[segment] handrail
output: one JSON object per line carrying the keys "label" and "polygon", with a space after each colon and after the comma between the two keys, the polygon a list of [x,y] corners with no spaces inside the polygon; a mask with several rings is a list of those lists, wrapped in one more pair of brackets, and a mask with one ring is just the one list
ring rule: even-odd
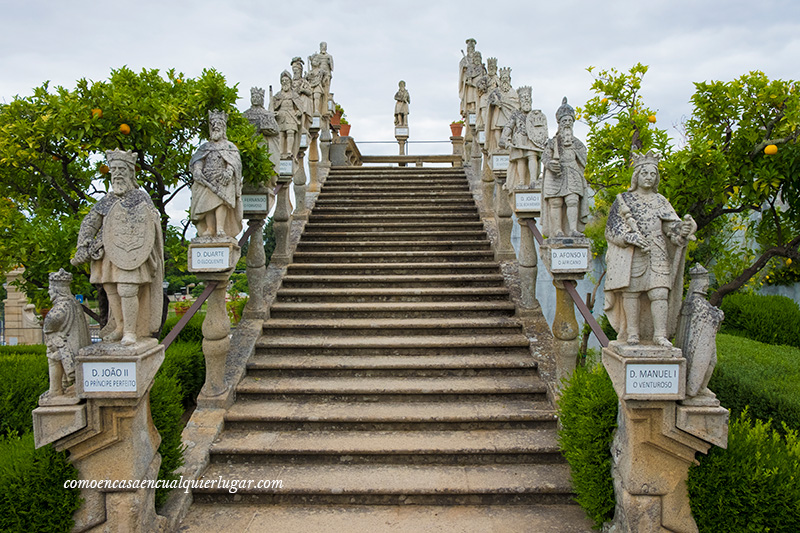
{"label": "handrail", "polygon": [[[193,317],[213,292],[218,286],[221,281],[217,280],[208,283],[205,289],[189,309],[172,329],[162,342],[166,350],[177,337],[185,326]],[[248,228],[238,242],[239,247],[244,245],[258,226],[253,225]],[[284,184],[280,182],[273,191],[273,194],[277,194]]]}
{"label": "handrail", "polygon": [[[567,292],[570,296],[586,322],[590,327],[592,331],[603,348],[609,346],[609,340],[585,303],[577,292],[576,287],[576,282],[573,280],[564,280],[563,284]],[[540,247],[544,240],[542,235],[535,223],[533,219],[526,219],[527,225],[532,232]]]}

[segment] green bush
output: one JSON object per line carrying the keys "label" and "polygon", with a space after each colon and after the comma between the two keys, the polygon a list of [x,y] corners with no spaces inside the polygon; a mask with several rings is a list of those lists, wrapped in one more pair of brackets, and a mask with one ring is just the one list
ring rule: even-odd
{"label": "green bush", "polygon": [[[177,379],[159,371],[156,376],[150,394],[150,405],[153,422],[162,439],[158,450],[162,459],[159,471],[158,478],[164,480],[179,479],[175,472],[184,462],[183,454],[184,448],[181,440],[183,407],[182,403],[183,393]],[[157,507],[165,502],[170,489],[164,488],[156,488],[155,502]]]}
{"label": "green bush", "polygon": [[34,532],[69,532],[73,525],[72,516],[81,504],[79,489],[65,489],[64,485],[67,480],[77,479],[78,472],[68,461],[65,453],[56,452],[51,445],[34,450],[33,434],[29,433],[21,437],[15,436],[0,438],[0,531],[25,533]]}
{"label": "green bush", "polygon": [[[202,325],[205,315],[199,312],[194,316],[192,317],[180,333],[175,341],[199,343],[202,343],[203,338],[202,329]],[[162,332],[161,341],[173,329],[180,319],[180,317],[169,317],[165,322]]]}
{"label": "green bush", "polygon": [[773,532],[800,532],[800,442],[795,431],[788,430],[783,437],[771,428],[770,423],[757,420],[752,424],[746,411],[730,423],[728,449],[714,447],[707,456],[700,456],[699,465],[690,467],[688,485],[692,511],[700,532],[716,533]]}
{"label": "green bush", "polygon": [[562,428],[559,432],[559,443],[564,456],[570,465],[573,487],[577,495],[576,500],[597,527],[613,518],[615,502],[611,472],[611,454],[610,449],[617,418],[618,402],[610,379],[602,366],[597,366],[592,369],[578,367],[566,386],[558,403]]}
{"label": "green bush", "polygon": [[732,411],[733,416],[738,416],[747,406],[751,416],[762,420],[772,420],[779,431],[783,423],[794,430],[800,430],[800,349],[787,346],[770,346],[742,337],[720,334],[717,338],[718,363],[708,387],[715,392],[722,405]]}
{"label": "green bush", "polygon": [[48,363],[44,350],[44,346],[20,346],[18,347],[5,347],[0,353],[0,435],[7,435],[12,433],[23,434],[32,431],[32,411],[37,407],[39,396],[48,389]]}
{"label": "green bush", "polygon": [[773,295],[739,294],[726,295],[720,308],[725,312],[725,319],[722,325],[722,331],[726,332],[738,330],[747,337],[762,343],[800,347],[800,306],[788,297]]}
{"label": "green bush", "polygon": [[167,349],[164,362],[158,372],[177,379],[183,394],[183,405],[188,407],[196,398],[205,381],[205,362],[201,343],[176,341]]}

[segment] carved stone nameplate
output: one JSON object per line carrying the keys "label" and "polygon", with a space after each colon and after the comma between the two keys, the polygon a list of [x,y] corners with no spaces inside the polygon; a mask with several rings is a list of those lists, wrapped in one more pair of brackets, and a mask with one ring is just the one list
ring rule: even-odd
{"label": "carved stone nameplate", "polygon": [[492,170],[496,171],[501,170],[507,170],[509,166],[509,155],[492,155]]}
{"label": "carved stone nameplate", "polygon": [[409,135],[409,128],[407,127],[395,127],[395,136],[398,137],[408,137]]}
{"label": "carved stone nameplate", "polygon": [[486,140],[486,134],[485,130],[482,130],[478,131],[478,140],[479,144],[485,144]]}
{"label": "carved stone nameplate", "polygon": [[533,213],[539,214],[541,212],[542,196],[541,192],[535,192],[519,191],[520,190],[514,192],[514,208],[516,212]]}
{"label": "carved stone nameplate", "polygon": [[257,214],[262,215],[267,215],[269,208],[267,194],[242,194],[243,211],[245,215]]}
{"label": "carved stone nameplate", "polygon": [[588,270],[589,266],[589,250],[586,248],[553,248],[551,251],[551,270],[554,272],[559,272],[579,270]]}
{"label": "carved stone nameplate", "polygon": [[82,362],[83,387],[83,391],[88,392],[137,392],[137,366],[135,362]]}
{"label": "carved stone nameplate", "polygon": [[214,271],[225,270],[231,267],[230,262],[230,248],[226,246],[212,247],[190,247],[190,256],[191,258],[190,271]]}
{"label": "carved stone nameplate", "polygon": [[320,122],[320,117],[315,115],[312,119],[311,128],[314,129],[318,129],[321,127]]}
{"label": "carved stone nameplate", "polygon": [[291,160],[288,159],[284,160],[280,160],[279,167],[279,175],[285,175],[291,176],[293,173],[293,165]]}
{"label": "carved stone nameplate", "polygon": [[628,364],[626,368],[626,394],[646,395],[678,394],[680,389],[679,385],[680,371],[681,366],[678,364]]}
{"label": "carved stone nameplate", "polygon": [[468,125],[472,126],[476,125],[476,114],[474,113],[469,113],[468,116]]}

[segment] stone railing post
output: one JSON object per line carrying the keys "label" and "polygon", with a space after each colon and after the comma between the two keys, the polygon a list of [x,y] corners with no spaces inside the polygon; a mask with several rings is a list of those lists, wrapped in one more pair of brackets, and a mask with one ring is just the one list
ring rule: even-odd
{"label": "stone railing post", "polygon": [[270,261],[278,265],[287,265],[291,260],[291,256],[289,244],[290,242],[289,234],[291,225],[291,207],[289,197],[289,184],[292,180],[293,172],[293,165],[291,159],[283,159],[280,163],[277,184],[282,185],[277,194],[275,211],[273,215],[273,226],[276,242],[276,246]]}
{"label": "stone railing post", "polygon": [[332,139],[331,128],[328,115],[321,116],[320,141],[320,160],[318,166],[318,181],[322,184],[326,180],[331,168],[330,150]]}
{"label": "stone railing post", "polygon": [[575,313],[575,305],[565,286],[567,283],[572,284],[583,278],[590,269],[591,241],[584,237],[558,237],[546,239],[540,247],[540,256],[553,278],[553,283],[556,289],[556,310],[552,328],[556,358],[556,390],[560,392],[564,379],[570,377],[576,368],[580,350],[579,329]]}
{"label": "stone railing post", "polygon": [[266,284],[266,255],[263,240],[263,229],[266,219],[271,207],[270,202],[271,194],[267,186],[263,185],[258,187],[244,187],[242,196],[244,207],[244,215],[248,220],[248,227],[255,227],[249,238],[249,245],[246,260],[247,276],[249,291],[249,300],[245,309],[244,318],[261,319],[269,318],[264,292]]}
{"label": "stone railing post", "polygon": [[[396,139],[398,143],[398,155],[402,156],[406,155],[406,143],[408,139],[409,135],[409,129],[406,125],[402,127],[395,127],[394,131]],[[406,162],[399,162],[397,165],[402,167],[406,166]]]}
{"label": "stone railing post", "polygon": [[308,219],[308,209],[306,205],[306,184],[307,178],[304,167],[304,158],[307,147],[308,139],[308,134],[304,133],[300,135],[300,143],[294,167],[293,180],[296,205],[293,215],[296,219],[303,220]]}
{"label": "stone railing post", "polygon": [[512,192],[511,199],[513,208],[520,226],[520,245],[518,257],[521,295],[520,315],[529,316],[541,308],[536,297],[536,285],[538,273],[538,261],[533,232],[529,223],[535,224],[535,219],[541,214],[541,191],[537,189],[531,190],[517,190]]}
{"label": "stone railing post", "polygon": [[470,163],[473,170],[477,173],[479,168],[481,168],[482,153],[480,147],[478,130],[476,124],[476,114],[471,112],[468,116],[468,128],[470,131],[471,140],[470,155]]}
{"label": "stone railing post", "polygon": [[308,157],[309,165],[310,179],[307,192],[314,193],[320,192],[319,173],[319,166],[320,156],[318,148],[318,139],[322,121],[321,117],[317,115],[312,118],[312,124],[309,130],[311,138]]}
{"label": "stone railing post", "polygon": [[[450,139],[452,146],[452,155],[457,156],[461,158],[461,162],[463,163],[464,147],[464,136],[451,136]],[[460,164],[457,166],[461,166]]]}
{"label": "stone railing post", "polygon": [[498,234],[498,239],[495,257],[496,261],[516,260],[516,254],[511,242],[511,235],[513,227],[512,212],[508,193],[505,189],[508,165],[508,154],[496,153],[491,156],[492,162],[492,170],[494,178],[494,211]]}
{"label": "stone railing post", "polygon": [[490,160],[486,143],[486,131],[481,128],[478,132],[479,142],[482,153],[482,166],[480,171],[481,187],[483,199],[481,206],[481,214],[482,218],[491,218],[495,215],[493,211],[494,177],[490,164]]}

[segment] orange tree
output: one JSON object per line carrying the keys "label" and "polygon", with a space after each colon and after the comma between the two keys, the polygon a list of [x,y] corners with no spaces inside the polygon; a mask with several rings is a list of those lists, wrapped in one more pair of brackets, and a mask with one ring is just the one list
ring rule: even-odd
{"label": "orange tree", "polygon": [[[241,150],[245,180],[255,182],[270,179],[273,173],[266,148],[259,144],[255,131],[234,106],[238,96],[237,86],[229,86],[219,72],[210,68],[194,79],[174,71],[142,70],[139,74],[125,67],[112,71],[108,80],[95,82],[84,79],[77,80],[75,89],[51,88],[48,82],[34,89],[31,96],[15,97],[9,104],[0,104],[0,190],[20,215],[9,213],[0,220],[0,233],[4,238],[0,248],[0,272],[21,264],[27,269],[21,286],[31,299],[46,300],[47,271],[71,265],[63,263],[62,250],[68,254],[75,246],[78,225],[72,224],[108,185],[108,170],[104,163],[104,151],[116,148],[138,152],[138,179],[160,213],[164,236],[168,234],[167,206],[180,191],[192,184],[187,162],[207,133],[207,114],[212,108],[229,112],[228,136]],[[42,240],[42,223],[47,220],[69,230],[52,236],[54,240]]]}
{"label": "orange tree", "polygon": [[692,116],[684,122],[685,144],[680,147],[674,147],[665,131],[655,126],[655,113],[643,104],[640,92],[642,79],[648,68],[638,63],[628,73],[612,69],[599,72],[592,86],[596,94],[579,112],[590,128],[587,144],[590,152],[586,170],[587,178],[596,191],[596,222],[587,231],[602,252],[604,244],[604,213],[616,194],[628,186],[631,174],[630,155],[632,151],[653,149],[664,154],[660,192],[666,196],[680,214],[690,213],[698,223],[698,242],[689,249],[692,259],[712,266],[718,284],[710,300],[717,305],[725,295],[745,286],[759,284],[770,276],[797,280],[798,248],[800,241],[800,149],[797,145],[800,116],[800,83],[795,81],[769,80],[762,72],[752,72],[730,82],[719,81],[696,83]]}

